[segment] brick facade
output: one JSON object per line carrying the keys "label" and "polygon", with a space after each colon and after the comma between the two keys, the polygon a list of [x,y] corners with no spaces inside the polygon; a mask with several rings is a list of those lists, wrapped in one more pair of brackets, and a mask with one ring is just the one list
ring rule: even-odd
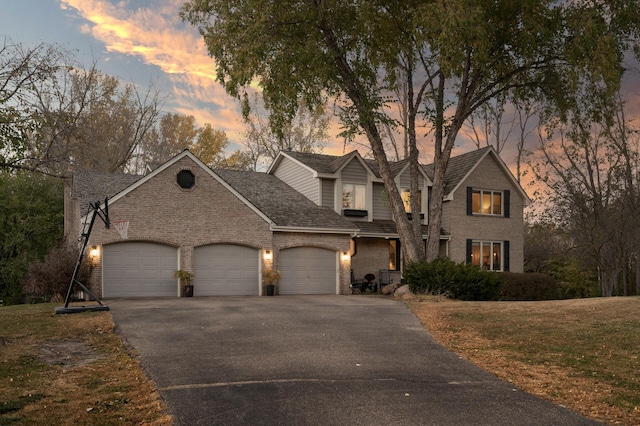
{"label": "brick facade", "polygon": [[[349,235],[273,232],[268,221],[239,198],[226,186],[187,156],[180,159],[162,171],[144,178],[126,194],[113,200],[109,206],[110,221],[129,220],[127,240],[153,242],[178,248],[179,258],[178,268],[190,271],[194,270],[193,259],[194,249],[199,246],[221,243],[242,245],[262,250],[273,250],[273,260],[263,262],[263,268],[270,267],[273,262],[277,268],[278,251],[283,248],[298,246],[311,246],[327,248],[342,253],[349,250]],[[96,221],[88,246],[98,246],[102,254],[102,246],[124,241],[115,228],[106,229],[101,222]],[[93,270],[91,288],[97,295],[102,295],[102,266],[100,257]],[[195,175],[195,185],[190,189],[180,188],[175,177],[181,170],[189,170]],[[349,264],[340,260],[340,293],[347,293],[349,282]],[[70,209],[74,209],[73,191],[69,190],[67,200]]]}
{"label": "brick facade", "polygon": [[[523,217],[524,201],[513,185],[512,180],[498,164],[492,156],[487,156],[470,174],[461,187],[455,192],[453,200],[444,203],[443,218],[443,227],[446,223],[445,231],[452,236],[449,245],[449,256],[456,262],[466,262],[466,239],[490,241],[510,241],[510,270],[514,272],[523,272],[524,256],[524,232]],[[510,217],[467,215],[466,187],[489,190],[510,190]]]}

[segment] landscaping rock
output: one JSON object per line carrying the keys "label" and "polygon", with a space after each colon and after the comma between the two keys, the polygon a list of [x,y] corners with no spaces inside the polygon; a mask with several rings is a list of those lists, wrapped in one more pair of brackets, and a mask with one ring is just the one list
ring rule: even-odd
{"label": "landscaping rock", "polygon": [[381,293],[384,295],[393,295],[397,288],[398,288],[398,284],[390,284],[383,287],[382,286]]}
{"label": "landscaping rock", "polygon": [[398,289],[394,292],[394,296],[403,298],[406,297],[412,297],[413,295],[408,285],[402,285],[401,287],[397,288]]}

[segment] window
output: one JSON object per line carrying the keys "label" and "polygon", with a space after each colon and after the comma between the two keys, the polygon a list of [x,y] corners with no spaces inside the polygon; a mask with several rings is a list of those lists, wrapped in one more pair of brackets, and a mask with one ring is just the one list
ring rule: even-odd
{"label": "window", "polygon": [[[410,190],[408,189],[403,189],[401,193],[401,197],[405,208],[405,212],[410,213],[411,213],[410,196]],[[421,210],[422,204],[421,191],[418,191],[418,205],[420,206],[420,210]]]}
{"label": "window", "polygon": [[400,253],[399,246],[399,240],[389,240],[389,270],[394,270],[392,271],[398,270]]}
{"label": "window", "polygon": [[503,242],[475,241],[471,241],[471,264],[482,268],[483,269],[494,271],[503,271],[503,261],[502,263],[503,255]]}
{"label": "window", "polygon": [[472,214],[497,215],[502,215],[503,209],[502,207],[503,191],[478,190],[472,190]]}
{"label": "window", "polygon": [[177,175],[177,182],[180,187],[184,189],[191,189],[195,184],[195,177],[193,173],[191,171],[187,170],[181,170]]}
{"label": "window", "polygon": [[348,209],[365,210],[366,208],[365,197],[366,189],[365,185],[353,184],[343,184],[342,201],[342,205],[343,209]]}

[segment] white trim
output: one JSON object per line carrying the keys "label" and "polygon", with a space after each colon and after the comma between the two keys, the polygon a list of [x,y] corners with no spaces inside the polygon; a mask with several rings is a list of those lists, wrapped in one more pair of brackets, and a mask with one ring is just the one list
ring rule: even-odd
{"label": "white trim", "polygon": [[[472,187],[472,216],[489,217],[505,217],[505,190],[489,189],[478,188]],[[491,213],[486,213],[482,212],[483,198],[483,194],[490,194],[490,207]],[[500,195],[500,213],[498,214],[493,213],[494,202],[493,195],[499,193]],[[473,211],[473,194],[480,192],[480,197],[479,204],[480,212]]]}
{"label": "white trim", "polygon": [[284,157],[298,164],[308,171],[312,173],[314,178],[320,177],[317,171],[284,152],[280,151],[278,155],[272,164],[271,164],[266,173],[271,175],[283,160]]}
{"label": "white trim", "polygon": [[340,273],[342,266],[341,252],[340,250],[336,252],[336,277],[335,290],[334,294],[339,295],[340,293]]}
{"label": "white trim", "polygon": [[[258,260],[258,294],[259,296],[263,296],[263,281],[262,283],[263,276],[262,271],[264,266],[263,262],[263,258],[262,254],[264,249],[262,248],[257,250]],[[273,257],[272,260],[273,262]]]}

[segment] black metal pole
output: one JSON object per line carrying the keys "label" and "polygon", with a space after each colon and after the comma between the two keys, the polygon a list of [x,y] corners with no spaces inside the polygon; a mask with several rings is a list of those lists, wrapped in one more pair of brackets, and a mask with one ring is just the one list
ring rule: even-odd
{"label": "black metal pole", "polygon": [[99,205],[95,206],[91,221],[87,232],[82,234],[82,238],[84,239],[83,245],[81,250],[77,261],[75,267],[67,293],[64,307],[67,308],[69,304],[73,288],[76,281],[76,277],[80,268],[86,249],[91,231],[95,222],[95,219],[98,213]]}

